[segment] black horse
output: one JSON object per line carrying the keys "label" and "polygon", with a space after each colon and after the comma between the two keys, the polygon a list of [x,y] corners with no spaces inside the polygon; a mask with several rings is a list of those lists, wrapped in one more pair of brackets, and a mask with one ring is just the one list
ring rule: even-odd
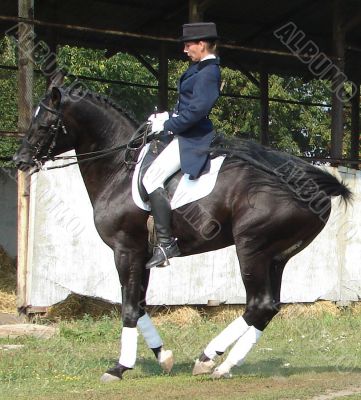
{"label": "black horse", "polygon": [[[210,373],[214,367],[213,354],[222,354],[228,346],[238,340],[236,347],[241,339],[251,332],[249,328],[254,327],[256,336],[247,340],[239,357],[225,369],[213,373],[214,377],[226,376],[232,366],[241,362],[260,334],[280,309],[280,296],[282,273],[288,260],[303,249],[318,235],[325,225],[330,213],[332,196],[340,196],[347,202],[351,197],[350,191],[332,175],[297,158],[247,141],[223,141],[212,148],[212,154],[227,154],[213,192],[197,202],[197,228],[187,222],[181,209],[173,213],[172,228],[183,256],[215,250],[235,244],[247,296],[245,313],[212,341],[197,362],[194,373]],[[102,151],[127,144],[137,128],[135,121],[107,98],[91,93],[71,92],[55,86],[51,88],[39,105],[39,109],[33,119],[27,135],[13,159],[19,168],[25,171],[60,153],[74,148],[79,161],[85,157],[79,155],[95,152],[99,156],[78,164],[93,207],[95,226],[103,241],[113,249],[116,266],[122,288],[122,344],[120,361],[103,376],[104,380],[121,379],[124,371],[133,367],[136,351],[136,340],[131,333],[146,315],[144,308],[149,275],[145,265],[150,256],[148,241],[147,221],[149,213],[137,207],[132,199],[131,186],[132,171],[124,164],[124,148],[103,155]],[[165,352],[154,328],[149,321],[138,325],[161,364],[166,364],[165,369],[170,370],[172,363],[170,351]],[[209,226],[209,219],[216,222],[214,235],[200,234],[200,227]]]}

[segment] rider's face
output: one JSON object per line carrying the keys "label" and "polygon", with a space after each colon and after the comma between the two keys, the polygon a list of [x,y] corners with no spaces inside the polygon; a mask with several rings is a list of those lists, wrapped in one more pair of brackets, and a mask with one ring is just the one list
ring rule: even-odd
{"label": "rider's face", "polygon": [[201,41],[190,41],[184,43],[184,51],[193,62],[197,62],[201,60],[204,55],[205,49],[205,42]]}

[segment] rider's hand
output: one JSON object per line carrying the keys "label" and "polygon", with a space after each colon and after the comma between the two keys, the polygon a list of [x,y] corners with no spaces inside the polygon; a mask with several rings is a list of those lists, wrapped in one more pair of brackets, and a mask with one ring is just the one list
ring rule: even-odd
{"label": "rider's hand", "polygon": [[159,133],[163,131],[164,131],[164,121],[161,121],[156,119],[152,122],[151,133]]}
{"label": "rider's hand", "polygon": [[153,122],[155,120],[160,120],[164,122],[169,119],[169,114],[166,110],[165,112],[159,113],[154,113],[149,116],[148,119],[149,122]]}
{"label": "rider's hand", "polygon": [[169,113],[167,112],[162,112],[164,113],[160,113],[152,114],[148,119],[148,120],[152,125],[151,132],[154,133],[158,133],[164,130],[164,124],[169,118]]}

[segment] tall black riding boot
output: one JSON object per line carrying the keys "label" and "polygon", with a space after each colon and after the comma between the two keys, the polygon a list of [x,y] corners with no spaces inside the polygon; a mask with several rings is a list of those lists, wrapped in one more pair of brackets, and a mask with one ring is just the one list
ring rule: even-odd
{"label": "tall black riding boot", "polygon": [[151,205],[151,212],[153,216],[155,228],[157,235],[158,244],[153,251],[153,257],[147,262],[146,266],[147,270],[153,267],[169,265],[168,258],[179,256],[180,254],[176,239],[171,235],[171,207],[166,193],[163,188],[159,188],[149,194],[149,198]]}

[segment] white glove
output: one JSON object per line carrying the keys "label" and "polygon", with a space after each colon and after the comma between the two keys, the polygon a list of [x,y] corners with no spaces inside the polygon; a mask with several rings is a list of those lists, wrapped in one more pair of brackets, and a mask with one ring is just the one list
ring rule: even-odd
{"label": "white glove", "polygon": [[164,124],[169,118],[169,113],[167,112],[162,112],[164,113],[160,113],[152,114],[148,119],[148,121],[152,124],[151,133],[158,133],[164,130]]}

